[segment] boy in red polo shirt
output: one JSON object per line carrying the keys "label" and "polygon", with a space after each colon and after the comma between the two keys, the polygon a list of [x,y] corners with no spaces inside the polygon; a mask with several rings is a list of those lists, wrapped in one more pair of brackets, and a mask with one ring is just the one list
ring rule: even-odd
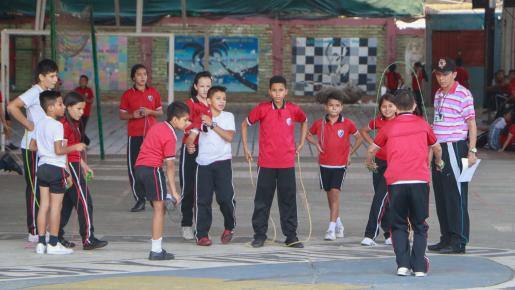
{"label": "boy in red polo shirt", "polygon": [[[351,120],[343,117],[341,113],[343,108],[343,96],[333,93],[318,101],[325,105],[326,114],[324,118],[316,120],[309,131],[307,139],[310,143],[316,145],[319,152],[320,178],[321,186],[327,194],[330,212],[330,221],[328,229],[325,236],[325,240],[336,240],[336,237],[344,238],[344,228],[340,218],[339,211],[340,203],[339,198],[341,187],[343,183],[347,167],[350,163],[351,155],[358,149],[362,142],[362,138],[356,127],[355,123]],[[350,149],[350,138],[351,134],[355,139],[354,145]],[[317,135],[317,140],[313,137]]]}
{"label": "boy in red polo shirt", "polygon": [[136,203],[130,212],[137,212],[145,210],[145,197],[143,193],[137,191],[135,183],[134,168],[144,137],[152,125],[156,124],[156,118],[163,115],[161,103],[161,98],[159,92],[154,88],[147,85],[147,68],[141,64],[135,64],[131,70],[131,78],[135,85],[121,96],[119,117],[123,120],[128,120],[128,134],[127,161],[130,184]]}
{"label": "boy in red polo shirt", "polygon": [[[297,235],[297,215],[295,169],[295,155],[299,153],[304,144],[307,133],[307,117],[300,107],[284,100],[288,92],[285,78],[281,76],[275,76],[270,79],[269,86],[269,91],[272,101],[260,103],[252,110],[242,124],[242,142],[246,159],[250,162],[253,158],[247,144],[247,127],[260,121],[259,136],[259,154],[258,163],[259,169],[252,221],[254,232],[254,239],[251,243],[253,247],[262,247],[267,237],[268,220],[275,191],[277,186],[279,210],[282,230],[286,238],[286,246],[297,248],[303,248],[303,244],[299,242]],[[301,135],[299,144],[296,149],[294,133],[295,122],[301,123]]]}
{"label": "boy in red polo shirt", "polygon": [[[174,255],[165,251],[162,247],[162,237],[164,225],[165,201],[167,194],[167,184],[176,203],[180,203],[180,195],[177,191],[175,184],[175,169],[174,161],[176,153],[176,147],[177,137],[174,129],[183,130],[189,125],[189,108],[183,103],[175,100],[167,109],[167,121],[156,124],[149,131],[143,143],[135,165],[135,172],[137,191],[145,194],[147,200],[152,201],[153,205],[152,232],[152,248],[148,258],[151,260],[169,260],[174,259]],[[164,161],[166,168],[166,178],[165,176],[162,167]]]}
{"label": "boy in red polo shirt", "polygon": [[94,101],[94,95],[92,89],[88,87],[88,83],[89,79],[87,75],[81,75],[79,79],[79,86],[75,88],[74,92],[75,91],[84,96],[86,104],[84,110],[83,116],[81,117],[80,124],[80,128],[82,137],[82,141],[87,145],[89,145],[90,141],[86,134],[86,128],[89,118],[91,114],[91,108]]}
{"label": "boy in red polo shirt", "polygon": [[[415,100],[410,91],[406,90],[399,90],[392,99],[397,109],[397,117],[386,124],[378,133],[373,144],[369,146],[366,164],[370,168],[376,168],[373,158],[381,147],[386,147],[387,162],[388,166],[384,175],[388,186],[391,201],[390,208],[392,238],[398,268],[397,275],[407,276],[412,269],[415,276],[420,277],[426,276],[428,269],[429,261],[425,256],[428,226],[425,221],[428,216],[430,169],[429,171],[428,147],[432,147],[437,165],[439,169],[443,168],[442,157],[442,150],[429,124],[420,117],[412,114],[416,108]],[[408,226],[407,221],[409,217],[414,231],[414,239],[412,248],[410,249]]]}

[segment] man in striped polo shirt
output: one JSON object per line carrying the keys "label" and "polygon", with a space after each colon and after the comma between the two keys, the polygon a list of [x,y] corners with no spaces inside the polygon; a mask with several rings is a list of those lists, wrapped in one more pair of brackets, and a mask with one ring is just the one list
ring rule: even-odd
{"label": "man in striped polo shirt", "polygon": [[474,107],[473,98],[469,90],[455,81],[456,74],[456,66],[453,60],[449,58],[440,58],[435,67],[435,73],[440,89],[436,92],[434,102],[434,117],[433,130],[442,148],[442,158],[445,163],[443,171],[437,171],[433,161],[432,177],[435,196],[435,200],[441,235],[439,243],[427,247],[431,251],[437,251],[444,254],[465,253],[465,247],[469,240],[468,189],[468,183],[458,181],[462,168],[461,158],[467,158],[470,166],[476,162],[476,144],[477,130]]}

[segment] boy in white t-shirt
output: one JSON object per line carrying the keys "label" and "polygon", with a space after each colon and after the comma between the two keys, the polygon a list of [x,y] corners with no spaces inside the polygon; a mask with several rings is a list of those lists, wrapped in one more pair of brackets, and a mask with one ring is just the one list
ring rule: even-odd
{"label": "boy in white t-shirt", "polygon": [[232,182],[232,167],[231,163],[232,157],[231,145],[235,132],[234,114],[223,111],[226,104],[226,87],[214,86],[209,89],[207,96],[211,115],[202,115],[202,124],[194,124],[195,129],[191,129],[187,144],[193,143],[199,133],[199,151],[196,159],[197,165],[196,190],[195,194],[196,208],[196,230],[197,246],[209,246],[213,243],[208,236],[212,221],[212,207],[213,193],[217,194],[216,199],[224,218],[224,231],[221,236],[221,243],[226,244],[232,240],[235,226],[235,209],[234,190]]}
{"label": "boy in white t-shirt", "polygon": [[[40,194],[39,210],[37,220],[39,239],[36,249],[36,253],[41,254],[69,254],[74,253],[72,249],[65,248],[58,240],[58,236],[62,203],[69,175],[67,171],[67,154],[73,151],[82,151],[86,148],[86,144],[80,143],[70,146],[63,145],[64,137],[64,133],[63,124],[55,119],[64,116],[65,107],[60,93],[55,91],[45,91],[40,94],[40,104],[46,114],[44,118],[38,121],[31,142],[32,149],[37,146],[39,160],[38,161],[37,177],[39,182]],[[48,245],[46,245],[45,233],[48,225],[50,236]],[[50,218],[47,224],[47,216]]]}
{"label": "boy in white t-shirt", "polygon": [[[37,157],[37,152],[33,151],[28,148],[33,134],[35,125],[46,116],[40,105],[40,93],[54,88],[58,80],[58,66],[53,60],[45,59],[38,63],[35,73],[35,80],[36,84],[17,98],[10,102],[7,108],[11,117],[17,120],[26,130],[20,145],[23,161],[24,173],[26,185],[25,193],[26,201],[26,211],[28,234],[28,241],[34,243],[38,243],[37,221],[37,217],[39,202],[39,190],[36,177],[36,170],[38,162]],[[26,110],[26,115],[22,112],[22,108]]]}

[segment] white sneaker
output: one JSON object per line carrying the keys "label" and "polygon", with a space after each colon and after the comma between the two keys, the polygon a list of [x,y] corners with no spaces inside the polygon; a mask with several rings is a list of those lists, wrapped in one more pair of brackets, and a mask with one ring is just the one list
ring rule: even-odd
{"label": "white sneaker", "polygon": [[375,241],[367,237],[366,237],[361,241],[361,245],[366,246],[375,246],[377,245]]}
{"label": "white sneaker", "polygon": [[39,254],[45,254],[46,250],[46,245],[45,245],[42,243],[37,243],[36,249],[36,253]]}
{"label": "white sneaker", "polygon": [[28,242],[31,243],[37,243],[39,242],[39,238],[38,235],[33,235],[29,233],[28,236]]}
{"label": "white sneaker", "polygon": [[182,227],[182,235],[185,240],[191,240],[195,239],[192,227]]}
{"label": "white sneaker", "polygon": [[331,241],[332,241],[336,240],[336,236],[334,231],[328,230],[325,235],[325,236],[324,240]]}
{"label": "white sneaker", "polygon": [[335,233],[337,238],[344,238],[344,226],[341,224],[337,224],[336,226]]}
{"label": "white sneaker", "polygon": [[49,244],[47,246],[47,254],[60,255],[72,254],[74,251],[71,249],[65,247],[60,243],[58,242],[55,247]]}
{"label": "white sneaker", "polygon": [[427,275],[427,273],[425,272],[415,272],[413,273],[415,277],[426,277]]}
{"label": "white sneaker", "polygon": [[391,237],[387,239],[386,239],[384,243],[386,245],[392,245],[392,241]]}
{"label": "white sneaker", "polygon": [[410,270],[408,268],[404,267],[399,267],[397,271],[397,275],[400,276],[408,276],[410,274]]}

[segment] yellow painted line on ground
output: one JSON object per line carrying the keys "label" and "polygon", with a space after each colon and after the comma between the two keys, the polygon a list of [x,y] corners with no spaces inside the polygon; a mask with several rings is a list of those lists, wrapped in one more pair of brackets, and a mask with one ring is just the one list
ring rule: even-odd
{"label": "yellow painted line on ground", "polygon": [[227,281],[222,279],[208,278],[193,278],[177,277],[155,276],[133,276],[129,277],[118,277],[98,279],[86,281],[69,283],[38,286],[26,289],[37,290],[110,290],[127,290],[132,289],[145,290],[164,289],[185,290],[198,289],[221,290],[323,290],[336,290],[359,289],[370,288],[365,285],[341,284],[330,284],[326,283],[316,284],[301,284],[293,282],[263,280]]}

